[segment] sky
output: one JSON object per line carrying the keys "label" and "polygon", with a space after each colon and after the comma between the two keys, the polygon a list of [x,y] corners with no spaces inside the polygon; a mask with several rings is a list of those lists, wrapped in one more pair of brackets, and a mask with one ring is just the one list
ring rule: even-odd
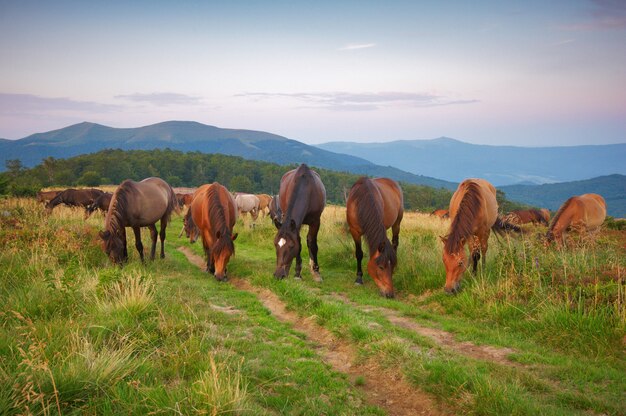
{"label": "sky", "polygon": [[117,127],[138,127],[168,120],[189,120],[220,127],[263,130],[311,144],[333,141],[377,142],[448,137],[476,144],[533,146],[626,143],[626,0],[475,1],[235,1],[56,1],[0,0],[0,138],[16,139],[86,121]]}

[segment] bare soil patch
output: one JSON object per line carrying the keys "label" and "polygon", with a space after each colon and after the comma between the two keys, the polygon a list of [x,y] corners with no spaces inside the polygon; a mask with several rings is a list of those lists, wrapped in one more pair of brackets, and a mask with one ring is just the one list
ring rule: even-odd
{"label": "bare soil patch", "polygon": [[[230,276],[229,280],[236,288],[255,294],[267,309],[281,322],[289,323],[297,331],[304,333],[308,341],[312,343],[322,359],[336,371],[346,374],[353,383],[358,378],[364,379],[365,383],[356,387],[363,390],[366,403],[382,408],[390,415],[436,415],[447,414],[432,398],[407,382],[399,371],[392,371],[383,368],[371,359],[364,362],[357,360],[357,350],[354,346],[338,338],[325,328],[317,324],[312,317],[304,318],[292,311],[288,310],[284,302],[270,290],[253,286],[246,280]],[[205,268],[205,260],[186,247],[179,247],[179,251],[185,254],[189,261],[201,268]]]}

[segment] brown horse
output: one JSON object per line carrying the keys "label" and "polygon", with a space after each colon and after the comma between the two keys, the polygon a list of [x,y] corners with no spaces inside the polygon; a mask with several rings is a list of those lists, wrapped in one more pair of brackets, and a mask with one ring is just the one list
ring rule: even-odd
{"label": "brown horse", "polygon": [[193,193],[176,193],[177,202],[180,208],[188,207],[190,206],[193,199]]}
{"label": "brown horse", "polygon": [[440,218],[445,219],[449,218],[449,211],[444,209],[437,209],[432,212],[431,213],[430,215],[436,216]]}
{"label": "brown horse", "polygon": [[476,272],[478,260],[482,257],[483,268],[488,247],[488,240],[491,230],[499,232],[506,230],[514,230],[519,232],[519,227],[508,223],[498,218],[498,205],[496,199],[496,191],[492,184],[482,179],[467,179],[460,183],[457,189],[451,198],[449,211],[452,222],[447,236],[442,238],[444,243],[443,254],[443,260],[446,271],[446,278],[445,291],[452,294],[458,292],[461,278],[468,265],[468,259],[464,246],[468,245],[471,255],[473,266],[473,272]]}
{"label": "brown horse", "polygon": [[550,221],[550,212],[549,210],[545,208],[544,208],[539,209],[539,210],[547,225]]}
{"label": "brown horse", "polygon": [[[363,256],[361,245],[361,238],[364,234],[369,247],[370,259],[367,266],[367,271],[379,288],[382,295],[389,298],[394,296],[392,276],[397,263],[397,249],[399,242],[400,223],[403,217],[403,194],[401,189],[395,181],[385,178],[369,179],[363,176],[352,186],[347,199],[346,213],[348,226],[355,243],[355,251],[357,262],[357,284],[363,284],[361,263]],[[386,230],[392,227],[392,244],[387,237]]]}
{"label": "brown horse", "polygon": [[273,198],[269,195],[265,194],[256,194],[256,195],[259,200],[259,208],[258,206],[259,213],[262,213],[264,218],[269,211],[269,205],[272,199]]}
{"label": "brown horse", "polygon": [[325,206],[326,196],[326,191],[318,173],[309,169],[307,165],[301,164],[298,168],[283,174],[280,185],[280,208],[284,214],[282,224],[278,230],[274,240],[277,258],[277,265],[274,275],[277,279],[281,279],[288,275],[291,264],[295,256],[296,260],[295,278],[300,279],[302,265],[300,231],[302,224],[307,224],[309,228],[307,238],[307,244],[309,252],[311,272],[315,281],[321,281],[317,259],[318,246],[317,237],[320,225],[320,218]]}
{"label": "brown horse", "polygon": [[199,234],[202,238],[203,245],[207,258],[207,271],[214,274],[218,281],[226,280],[226,267],[231,256],[234,255],[235,249],[233,242],[237,236],[232,231],[237,219],[237,209],[234,199],[225,187],[215,181],[213,184],[207,184],[198,188],[194,194],[191,205],[184,222],[188,237],[194,243]]}
{"label": "brown horse", "polygon": [[156,249],[157,235],[156,222],[160,220],[161,259],[164,255],[164,243],[167,224],[172,212],[178,208],[174,192],[170,185],[160,178],[152,177],[138,182],[126,180],[120,184],[113,194],[105,220],[105,231],[101,231],[99,235],[103,241],[103,249],[114,264],[121,264],[128,260],[126,233],[126,227],[132,227],[135,237],[135,245],[142,262],[144,261],[143,245],[141,239],[140,227],[149,227],[152,241],[150,258],[154,261]]}
{"label": "brown horse", "polygon": [[53,191],[41,191],[37,192],[37,198],[36,196],[37,201],[43,203],[47,203],[50,201],[60,193],[63,192],[59,190],[55,190]]}
{"label": "brown horse", "polygon": [[47,203],[45,206],[47,212],[50,213],[57,205],[64,204],[70,206],[86,207],[94,202],[103,192],[102,190],[92,188],[86,189],[78,189],[70,188],[61,192]]}
{"label": "brown horse", "polygon": [[96,210],[100,210],[105,213],[107,212],[112,198],[112,194],[108,192],[104,192],[98,196],[94,202],[85,208],[85,219],[89,218]]}
{"label": "brown horse", "polygon": [[280,202],[279,195],[275,195],[270,202],[269,207],[269,214],[276,228],[279,229],[282,224],[282,211],[280,207]]}
{"label": "brown horse", "polygon": [[[548,220],[546,220],[545,214],[541,210],[535,209],[528,209],[526,210],[515,210],[507,214],[506,219],[510,222],[514,224],[521,225],[530,223],[537,224],[548,225]],[[549,217],[549,211],[548,214]]]}
{"label": "brown horse", "polygon": [[602,224],[606,217],[606,203],[603,197],[597,194],[591,193],[569,198],[559,209],[554,217],[546,235],[547,243],[554,241],[560,246],[564,241],[564,237],[567,232],[571,230],[576,230],[582,232],[589,232],[598,229]]}

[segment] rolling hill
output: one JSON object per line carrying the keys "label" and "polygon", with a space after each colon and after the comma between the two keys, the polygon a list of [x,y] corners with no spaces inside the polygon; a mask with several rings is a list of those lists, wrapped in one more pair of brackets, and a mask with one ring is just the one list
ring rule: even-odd
{"label": "rolling hill", "polygon": [[482,177],[499,186],[523,183],[528,184],[539,184],[582,180],[595,177],[614,174],[626,174],[626,144],[552,147],[526,147],[475,145],[448,138],[440,138],[431,140],[410,140],[379,143],[330,142],[317,146],[322,149],[353,155],[381,165],[391,164],[400,169],[455,182],[459,182],[468,177]]}
{"label": "rolling hill", "polygon": [[390,166],[380,166],[358,157],[335,153],[267,132],[249,130],[225,129],[188,121],[170,121],[137,128],[114,128],[92,123],[85,122],[49,132],[39,133],[17,140],[0,140],[0,170],[5,170],[5,160],[20,159],[24,166],[31,167],[41,163],[42,159],[49,157],[64,158],[111,148],[126,150],[144,150],[168,148],[183,151],[198,151],[206,153],[219,153],[281,164],[298,163],[306,163],[312,166],[346,172],[376,176],[385,176],[406,182],[438,188],[455,189],[454,183],[410,173]]}
{"label": "rolling hill", "polygon": [[606,199],[608,215],[616,217],[626,217],[626,176],[617,174],[604,176],[586,180],[551,184],[535,185],[516,185],[499,187],[499,189],[505,192],[507,199],[539,207],[544,207],[554,211],[558,209],[570,196],[586,193],[596,193],[601,195]]}

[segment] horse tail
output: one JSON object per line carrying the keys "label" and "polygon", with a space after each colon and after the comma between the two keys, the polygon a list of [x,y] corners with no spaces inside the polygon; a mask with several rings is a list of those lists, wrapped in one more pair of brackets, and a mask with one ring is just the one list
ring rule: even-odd
{"label": "horse tail", "polygon": [[495,222],[491,228],[496,234],[501,235],[510,232],[520,233],[522,228],[508,221],[501,216],[498,216]]}
{"label": "horse tail", "polygon": [[167,221],[169,222],[172,212],[175,212],[176,214],[180,214],[182,210],[180,206],[176,195],[171,185],[167,184],[168,186],[168,202],[166,212]]}

